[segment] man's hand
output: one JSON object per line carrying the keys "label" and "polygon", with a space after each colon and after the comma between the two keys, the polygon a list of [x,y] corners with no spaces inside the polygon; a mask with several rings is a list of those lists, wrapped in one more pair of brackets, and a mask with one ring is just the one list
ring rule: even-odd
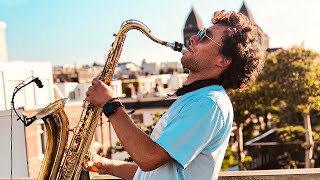
{"label": "man's hand", "polygon": [[89,87],[87,93],[86,91],[86,96],[85,100],[90,102],[98,106],[103,107],[103,105],[111,99],[111,98],[116,97],[115,93],[111,87],[107,85],[103,82],[96,78],[92,80],[92,86]]}
{"label": "man's hand", "polygon": [[132,180],[135,174],[138,167],[136,164],[128,162],[116,160],[113,160],[102,157],[96,154],[91,152],[90,160],[85,160],[82,165],[84,170],[100,173],[98,174],[107,174],[122,178],[122,179],[127,180]]}
{"label": "man's hand", "polygon": [[91,152],[92,156],[91,155],[90,160],[85,160],[82,165],[85,170],[95,172],[102,174],[105,174],[104,169],[105,171],[106,163],[107,161],[108,163],[108,159],[102,157],[96,154]]}

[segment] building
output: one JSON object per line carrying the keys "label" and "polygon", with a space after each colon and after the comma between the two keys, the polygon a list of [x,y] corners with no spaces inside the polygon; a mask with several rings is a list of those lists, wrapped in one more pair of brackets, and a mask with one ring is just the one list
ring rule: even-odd
{"label": "building", "polygon": [[43,88],[38,88],[36,84],[33,83],[20,90],[15,96],[14,102],[16,108],[22,108],[27,110],[32,109],[36,109],[41,108],[45,106],[54,101],[53,86],[52,71],[52,67],[50,62],[9,62],[5,63],[0,61],[0,110],[10,110],[12,97],[14,90],[19,84],[25,84],[29,82],[34,78],[37,77],[41,80],[43,84]]}
{"label": "building", "polygon": [[261,44],[263,49],[266,50],[269,48],[269,39],[268,35],[264,32],[263,31],[256,23],[251,12],[248,7],[246,3],[244,1],[243,4],[239,11],[240,12],[246,16],[247,16],[250,22],[256,25],[260,29],[262,33],[260,37],[259,38],[260,44]]}
{"label": "building", "polygon": [[[91,82],[86,83],[68,82],[63,82],[61,83],[55,83],[54,86],[55,86],[56,100],[62,98],[70,98],[68,99],[72,102],[76,101],[80,101],[82,102],[86,97],[86,92],[91,85],[92,85]],[[119,80],[114,80],[116,81],[112,81],[112,83],[116,90],[116,95],[119,97],[123,96],[122,95],[122,82]]]}
{"label": "building", "polygon": [[7,43],[6,40],[6,23],[0,21],[0,62],[8,62]]}
{"label": "building", "polygon": [[[0,108],[1,114],[8,114],[12,106],[11,104],[13,93],[17,86],[22,87],[21,85],[27,85],[15,94],[14,103],[15,107],[19,113],[20,117],[23,117],[22,113],[28,117],[35,115],[36,111],[46,106],[54,101],[53,89],[52,68],[51,63],[47,62],[0,62]],[[20,145],[18,149],[14,149],[14,153],[16,151],[24,152],[26,156],[26,163],[25,168],[21,168],[22,173],[26,171],[27,175],[31,175],[33,172],[32,168],[35,161],[41,156],[40,154],[32,155],[42,149],[44,145],[41,140],[45,138],[43,135],[44,124],[36,122],[26,128],[21,121],[16,121],[17,117],[14,117],[15,125],[16,128],[13,128],[13,134],[20,134],[20,142],[14,141]],[[9,139],[10,139],[10,133],[6,133],[8,128],[2,123],[11,122],[8,115],[6,119],[2,117],[3,122],[1,122],[0,131],[5,134],[2,134],[1,143]],[[37,76],[42,81],[43,87],[40,88],[34,83],[27,84]],[[25,158],[21,158],[22,161]],[[40,162],[39,164],[38,169],[40,166]]]}
{"label": "building", "polygon": [[[14,112],[6,111],[0,111],[0,146],[2,147],[0,150],[0,157],[1,161],[0,166],[0,179],[5,178],[10,178],[11,170],[12,167],[12,177],[17,178],[28,177],[27,155],[26,148],[26,138],[24,125],[19,121],[17,121],[18,117]],[[17,114],[22,117],[22,110],[17,110]],[[12,149],[11,147],[12,144]]]}
{"label": "building", "polygon": [[187,19],[183,30],[184,36],[184,44],[187,48],[190,44],[189,40],[191,36],[196,34],[199,30],[204,28],[203,24],[201,19],[195,11],[193,7],[192,8],[190,14],[189,14]]}

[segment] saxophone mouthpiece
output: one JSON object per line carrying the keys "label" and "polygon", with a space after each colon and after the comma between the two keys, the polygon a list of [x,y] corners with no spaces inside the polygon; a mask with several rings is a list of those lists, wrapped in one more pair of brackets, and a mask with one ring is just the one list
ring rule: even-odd
{"label": "saxophone mouthpiece", "polygon": [[173,42],[175,43],[168,43],[168,45],[166,45],[175,51],[181,52],[183,54],[188,51],[186,47],[181,43],[177,42]]}

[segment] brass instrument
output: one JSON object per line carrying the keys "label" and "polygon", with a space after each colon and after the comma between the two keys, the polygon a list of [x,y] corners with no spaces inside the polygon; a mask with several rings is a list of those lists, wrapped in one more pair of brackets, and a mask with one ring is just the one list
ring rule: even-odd
{"label": "brass instrument", "polygon": [[[44,121],[47,133],[47,144],[44,158],[38,178],[42,180],[48,180],[59,179],[63,180],[72,179],[79,179],[80,173],[82,169],[82,163],[88,150],[98,123],[98,119],[103,109],[84,100],[83,108],[84,107],[78,123],[75,129],[73,130],[74,134],[66,153],[64,154],[68,140],[68,136],[69,126],[68,119],[64,111],[64,105],[66,100],[62,99],[51,104],[37,113],[36,118],[40,118]],[[122,24],[118,33],[114,35],[115,39],[106,59],[105,65],[102,71],[98,76],[99,79],[107,84],[111,82],[114,72],[116,66],[120,56],[126,36],[126,33],[130,30],[135,29],[140,31],[153,41],[159,44],[172,48],[172,49],[183,53],[187,51],[182,44],[176,42],[174,43],[170,43],[160,40],[153,36],[147,26],[140,22],[135,20],[128,20]],[[62,159],[63,162],[61,166]]]}

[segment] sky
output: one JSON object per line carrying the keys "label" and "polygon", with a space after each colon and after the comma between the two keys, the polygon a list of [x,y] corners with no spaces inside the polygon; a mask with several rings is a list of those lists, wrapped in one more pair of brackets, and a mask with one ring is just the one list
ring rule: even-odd
{"label": "sky", "polygon": [[[239,11],[244,0],[134,0],[57,0],[0,0],[0,21],[4,21],[7,25],[6,34],[9,61],[50,61],[54,66],[63,65],[82,65],[95,63],[104,64],[104,58],[114,40],[113,34],[117,32],[123,22],[129,19],[136,19],[147,25],[154,36],[162,40],[170,42],[178,41],[183,43],[183,29],[187,18],[193,7],[205,26],[209,27],[213,13],[218,10]],[[302,45],[307,48],[320,52],[320,18],[318,14],[320,4],[320,0],[245,0],[246,4],[253,14],[255,21],[270,38],[270,47],[279,47],[288,48],[295,45]],[[153,42],[140,32],[133,30],[128,32],[127,36],[119,62],[133,62],[140,65],[143,58],[148,62],[164,62],[179,61],[182,54]]]}

